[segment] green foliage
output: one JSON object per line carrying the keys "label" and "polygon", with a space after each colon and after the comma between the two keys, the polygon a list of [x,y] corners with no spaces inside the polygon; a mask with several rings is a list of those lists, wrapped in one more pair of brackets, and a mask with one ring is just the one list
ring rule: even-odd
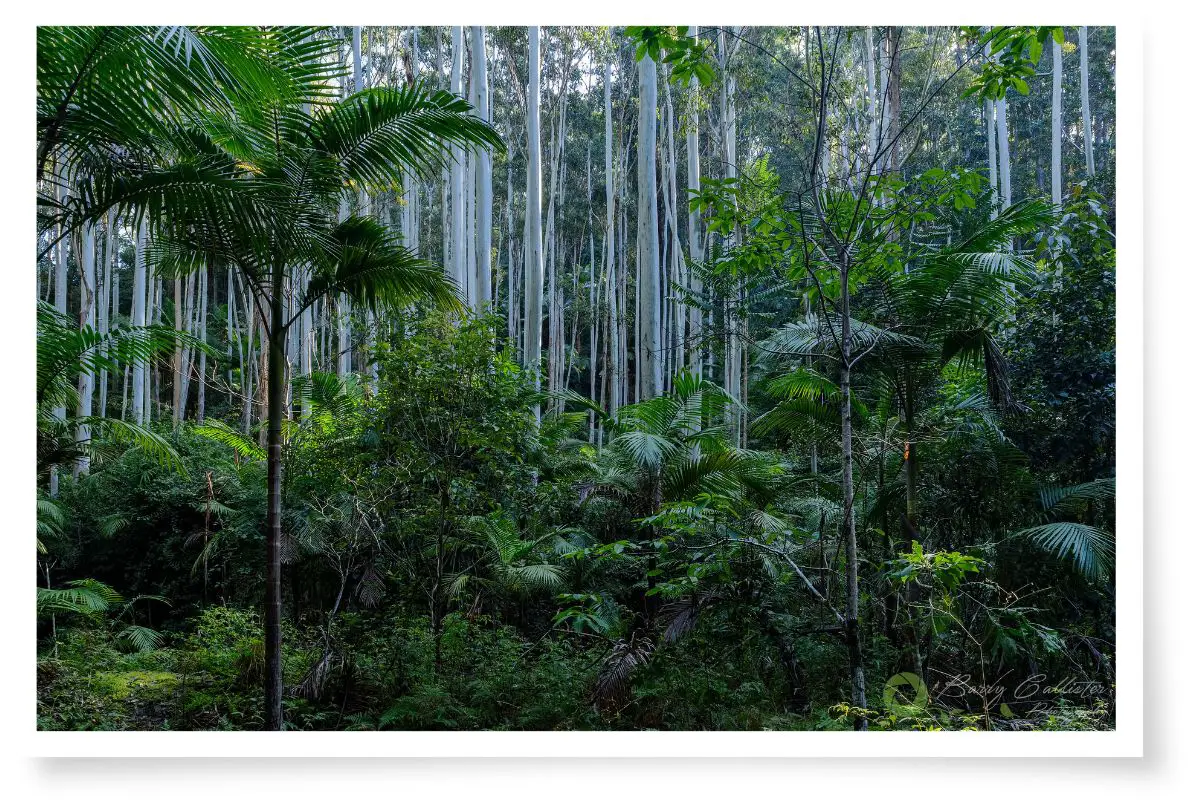
{"label": "green foliage", "polygon": [[910,552],[901,554],[899,559],[892,562],[892,567],[887,576],[901,585],[919,581],[923,578],[930,580],[948,595],[955,592],[970,573],[978,573],[984,562],[978,558],[951,551],[939,551],[926,554],[918,542],[913,541]]}
{"label": "green foliage", "polygon": [[998,26],[985,30],[977,26],[962,29],[966,36],[989,48],[991,56],[979,65],[979,73],[963,96],[977,96],[983,99],[1003,99],[1009,87],[1024,95],[1028,95],[1030,91],[1028,80],[1033,77],[1044,48],[1052,39],[1060,45],[1064,44],[1064,31],[1062,27],[1048,26],[1031,27],[1009,26]]}
{"label": "green foliage", "polygon": [[70,319],[45,303],[39,303],[37,318],[38,477],[47,475],[52,467],[69,465],[80,457],[89,456],[98,461],[131,446],[153,456],[162,464],[180,468],[178,456],[168,442],[153,431],[118,419],[94,416],[58,418],[53,412],[55,407],[75,407],[77,403],[75,384],[80,376],[108,370],[118,372],[134,362],[155,363],[185,344],[215,354],[208,345],[187,334],[164,326],[128,327],[119,326],[102,335],[90,326],[76,327]]}
{"label": "green foliage", "polygon": [[671,66],[670,80],[681,85],[694,78],[703,86],[707,86],[714,80],[716,73],[711,63],[707,45],[687,35],[688,26],[627,26],[624,30],[626,36],[636,42],[634,60],[639,61],[648,55],[652,60]]}
{"label": "green foliage", "polygon": [[1077,522],[1059,521],[1017,531],[1013,536],[1026,537],[1041,548],[1062,558],[1071,560],[1082,573],[1091,578],[1103,578],[1109,575],[1114,564],[1115,550],[1112,534],[1093,526]]}

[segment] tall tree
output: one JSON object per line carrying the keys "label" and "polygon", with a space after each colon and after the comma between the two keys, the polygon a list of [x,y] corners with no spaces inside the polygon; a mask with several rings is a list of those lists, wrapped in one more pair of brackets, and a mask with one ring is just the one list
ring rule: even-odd
{"label": "tall tree", "polygon": [[1059,208],[1062,203],[1062,154],[1061,149],[1062,137],[1062,46],[1055,39],[1052,43],[1052,81],[1051,114],[1052,118],[1051,129],[1051,169],[1052,203]]}
{"label": "tall tree", "polygon": [[[697,376],[701,375],[703,352],[701,341],[701,329],[702,311],[698,301],[702,286],[697,269],[704,257],[699,206],[688,209],[688,255],[692,266],[689,270],[689,289],[693,297],[688,312],[689,368]],[[698,77],[693,74],[689,81],[687,133],[686,139],[687,159],[687,185],[689,202],[700,189],[699,122],[700,90]],[[697,26],[689,26],[688,35],[698,44],[699,38]]]}
{"label": "tall tree", "polygon": [[1001,210],[1006,209],[1013,203],[1010,160],[1010,144],[1007,114],[1007,103],[1006,98],[1002,97],[995,101],[999,172]]}
{"label": "tall tree", "polygon": [[[147,222],[144,215],[138,218],[135,225],[134,248],[134,270],[133,274],[131,320],[133,327],[143,327],[147,325],[148,277],[146,258],[146,244],[148,233]],[[147,367],[145,362],[139,359],[133,362],[132,375],[133,386],[132,391],[133,420],[136,425],[144,424],[148,419],[147,411],[148,405],[146,390]]]}
{"label": "tall tree", "polygon": [[[467,256],[467,235],[466,212],[467,208],[466,159],[464,153],[456,153],[451,168],[450,198],[451,264],[450,275],[469,303],[474,294],[468,271]],[[451,53],[450,92],[455,95],[463,96],[464,37],[463,26],[452,26],[451,31]]]}
{"label": "tall tree", "polygon": [[1090,101],[1088,50],[1088,26],[1080,26],[1078,30],[1078,48],[1080,63],[1080,89],[1082,110],[1082,117],[1081,121],[1083,130],[1086,169],[1088,177],[1093,177],[1095,173],[1095,166],[1093,146],[1092,118],[1091,114]]}
{"label": "tall tree", "polygon": [[609,52],[606,47],[603,69],[605,139],[604,153],[605,173],[605,270],[608,295],[609,369],[611,375],[609,387],[610,391],[609,411],[614,414],[621,406],[623,397],[622,388],[627,367],[622,360],[622,352],[618,322],[618,291],[615,258],[616,240],[615,195],[612,105],[612,66]]}
{"label": "tall tree", "polygon": [[[482,146],[476,150],[475,182],[476,238],[474,274],[476,306],[481,311],[491,304],[492,278],[492,163],[490,149]],[[472,30],[472,79],[471,84],[476,112],[483,122],[491,123],[491,115],[484,26],[475,26]]]}
{"label": "tall tree", "polygon": [[[265,31],[263,45],[300,75],[298,94],[282,94],[270,106],[236,104],[223,129],[239,132],[237,153],[223,153],[220,139],[206,141],[208,158],[198,165],[181,153],[178,161],[108,184],[111,194],[98,191],[97,210],[134,203],[157,211],[154,235],[159,263],[209,263],[237,268],[253,297],[254,313],[262,327],[265,356],[267,485],[268,489],[265,650],[267,728],[282,727],[282,694],[280,545],[282,533],[282,460],[287,335],[302,309],[341,293],[368,307],[398,306],[426,296],[448,307],[456,305],[453,291],[438,269],[419,260],[376,220],[352,213],[336,221],[334,212],[357,187],[380,190],[399,182],[402,171],[436,169],[451,156],[453,147],[502,146],[500,138],[457,96],[420,87],[365,90],[333,104],[323,88],[330,77],[328,41],[302,33]],[[287,314],[286,281],[294,265],[309,263],[314,271],[306,293]],[[205,134],[196,128],[187,135],[192,142]],[[181,187],[177,176],[181,171],[192,179]],[[312,103],[313,114],[305,114],[301,102]]]}
{"label": "tall tree", "polygon": [[[83,226],[80,238],[79,257],[80,285],[80,305],[79,324],[80,328],[95,328],[97,317],[96,265],[95,261],[96,249],[95,227],[90,222]],[[78,387],[79,400],[76,414],[81,418],[87,418],[92,415],[95,374],[94,370],[82,370],[79,376]],[[74,470],[76,476],[87,473],[90,462],[85,450],[76,462]],[[76,430],[77,442],[87,442],[90,438],[90,426],[81,424]]]}
{"label": "tall tree", "polygon": [[637,243],[638,248],[639,328],[637,360],[639,364],[639,396],[643,402],[659,395],[663,391],[660,265],[657,174],[655,161],[657,132],[657,66],[650,54],[646,53],[638,63],[639,77],[639,122],[637,175],[638,179],[638,220]]}
{"label": "tall tree", "polygon": [[[528,29],[529,42],[528,51],[527,126],[527,177],[525,223],[525,322],[523,356],[524,364],[535,373],[535,387],[540,388],[541,380],[542,311],[544,288],[544,267],[542,241],[541,206],[542,202],[540,114],[541,99],[540,28],[531,25]],[[535,415],[540,419],[540,405],[535,407]]]}

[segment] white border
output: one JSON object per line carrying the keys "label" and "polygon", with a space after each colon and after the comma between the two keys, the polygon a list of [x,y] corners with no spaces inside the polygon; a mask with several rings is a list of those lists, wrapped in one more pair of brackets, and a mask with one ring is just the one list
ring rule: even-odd
{"label": "white border", "polygon": [[[1118,530],[1118,730],[1086,733],[868,733],[678,733],[314,732],[281,734],[251,733],[33,732],[32,593],[23,594],[30,572],[18,546],[4,563],[4,589],[14,596],[3,608],[16,619],[7,629],[19,655],[0,662],[6,687],[29,687],[19,696],[4,699],[17,752],[29,755],[90,756],[357,756],[418,757],[454,755],[499,758],[522,756],[692,757],[997,756],[1140,756],[1142,752],[1142,347],[1142,24],[1124,5],[1103,0],[1051,4],[1055,20],[1042,4],[1034,9],[926,1],[915,9],[877,0],[861,0],[853,4],[744,5],[733,8],[707,0],[655,2],[647,20],[647,3],[614,0],[595,7],[537,2],[516,8],[473,0],[435,8],[372,1],[356,3],[353,22],[365,24],[594,24],[690,20],[699,23],[781,24],[794,21],[815,24],[915,23],[928,24],[1063,22],[1118,25],[1118,225],[1118,423],[1119,435]],[[21,11],[25,16],[3,57],[14,62],[7,74],[19,76],[19,124],[3,131],[11,153],[33,152],[33,24],[56,24],[196,21],[197,8],[174,10],[140,0],[118,6],[61,2]],[[246,4],[216,0],[201,7],[204,20],[223,23],[341,22],[348,10],[314,2]],[[4,320],[17,334],[6,369],[33,371],[32,304],[25,302],[33,282],[24,258],[9,267],[16,292],[2,295]],[[28,434],[9,445],[2,465],[14,540],[25,541],[34,524],[28,497],[32,436]],[[6,231],[17,218],[27,222],[8,237],[27,253],[33,224],[24,157],[15,157],[12,179],[4,194]],[[0,413],[9,419],[28,419],[28,400],[10,389],[0,394]]]}

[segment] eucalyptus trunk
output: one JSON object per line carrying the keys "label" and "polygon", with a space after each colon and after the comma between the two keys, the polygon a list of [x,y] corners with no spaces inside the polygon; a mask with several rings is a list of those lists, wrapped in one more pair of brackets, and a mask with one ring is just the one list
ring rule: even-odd
{"label": "eucalyptus trunk", "polygon": [[892,172],[898,171],[901,165],[900,138],[902,129],[901,120],[901,28],[897,26],[889,26],[887,30],[888,56],[887,107],[889,120],[889,131],[890,135],[888,161]]}
{"label": "eucalyptus trunk", "polygon": [[[694,75],[689,82],[689,117],[686,136],[688,196],[689,204],[692,194],[700,189],[699,129],[699,81]],[[688,327],[687,334],[689,338],[690,368],[693,373],[700,375],[702,368],[701,328],[702,320],[702,310],[694,301],[688,308]],[[703,260],[704,253],[702,244],[700,210],[696,208],[688,211],[688,237],[689,257],[693,265],[699,265]],[[695,301],[702,290],[700,278],[695,269],[691,267],[689,285]],[[697,26],[689,26],[688,35],[698,42]]]}
{"label": "eucalyptus trunk", "polygon": [[872,26],[867,26],[863,34],[863,43],[867,84],[867,92],[869,119],[868,154],[868,164],[872,165],[870,172],[874,173],[876,169],[875,159],[879,149],[881,134],[881,120],[878,110],[878,100],[876,92],[876,72],[874,35]]}
{"label": "eucalyptus trunk", "polygon": [[1062,200],[1062,154],[1061,150],[1062,136],[1062,46],[1056,41],[1052,41],[1052,103],[1051,114],[1052,118],[1051,165],[1052,204],[1061,208]]}
{"label": "eucalyptus trunk", "polygon": [[1088,177],[1093,177],[1095,173],[1095,168],[1090,100],[1088,51],[1088,26],[1080,26],[1078,30],[1078,48],[1080,63],[1080,87],[1082,111],[1082,121],[1086,170]]}
{"label": "eucalyptus trunk", "polygon": [[[469,303],[472,293],[468,272],[466,245],[466,169],[464,154],[456,145],[450,176],[450,213],[452,277]],[[463,26],[453,26],[451,30],[452,50],[450,82],[450,92],[462,96],[462,78],[464,54]]]}
{"label": "eucalyptus trunk", "polygon": [[[476,308],[481,312],[492,303],[492,160],[490,150],[483,146],[475,152],[475,221],[476,233],[475,258]],[[481,26],[474,26],[472,40],[472,91],[474,95],[476,112],[483,121],[491,122],[491,112],[485,46],[485,29]]]}
{"label": "eucalyptus trunk", "polygon": [[[106,218],[102,268],[98,274],[97,295],[97,329],[102,336],[107,335],[110,329],[110,313],[112,289],[114,272],[113,265],[116,237],[115,229],[116,221],[115,212],[110,212]],[[107,401],[109,373],[106,368],[97,372],[98,392],[98,416],[103,417],[107,416]]]}
{"label": "eucalyptus trunk", "polygon": [[[146,222],[144,218],[138,221],[135,238],[134,264],[132,294],[131,323],[132,327],[145,327],[147,322],[148,279],[145,253],[147,233]],[[132,393],[133,423],[140,425],[147,421],[146,410],[147,405],[146,390],[147,363],[143,360],[139,359],[134,361],[132,371]]]}
{"label": "eucalyptus trunk", "polygon": [[[541,213],[542,182],[540,122],[540,27],[529,26],[529,36],[527,113],[528,135],[525,248],[525,323],[523,356],[525,366],[534,372],[535,389],[541,389],[540,357],[541,353],[542,305],[544,286]],[[534,409],[536,417],[540,420],[541,411],[539,403]]]}
{"label": "eucalyptus trunk", "polygon": [[[96,308],[97,298],[95,252],[96,239],[94,225],[86,222],[80,234],[79,264],[80,276],[80,306],[79,323],[81,328],[85,326],[95,329],[97,313]],[[78,403],[77,412],[80,417],[92,416],[95,375],[91,370],[82,369],[78,381]],[[89,457],[85,454],[79,456],[75,464],[74,473],[76,477],[87,473],[90,465]],[[87,443],[90,439],[90,426],[80,424],[76,429],[76,442]]]}
{"label": "eucalyptus trunk", "polygon": [[609,385],[610,394],[609,413],[614,415],[621,405],[621,382],[618,372],[619,367],[623,369],[620,360],[621,352],[618,325],[618,295],[615,268],[615,246],[616,242],[615,219],[615,189],[613,159],[613,140],[611,74],[611,64],[606,60],[603,73],[605,136],[604,160],[605,168],[605,269],[608,298],[609,370],[611,374]]}
{"label": "eucalyptus trunk", "polygon": [[1012,200],[1009,139],[1007,117],[1007,106],[1006,99],[1002,98],[996,101],[998,151],[999,165],[999,174],[1001,197],[1001,208],[1006,209],[1010,207]]}
{"label": "eucalyptus trunk", "polygon": [[639,63],[639,125],[638,148],[638,252],[639,328],[637,361],[639,366],[639,398],[644,401],[661,394],[663,386],[661,357],[662,351],[660,313],[660,264],[657,196],[658,192],[655,164],[657,129],[657,72],[654,60],[647,53]]}

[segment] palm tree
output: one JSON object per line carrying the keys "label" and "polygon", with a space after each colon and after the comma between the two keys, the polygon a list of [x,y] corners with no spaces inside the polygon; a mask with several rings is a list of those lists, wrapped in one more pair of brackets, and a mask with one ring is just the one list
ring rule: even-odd
{"label": "palm tree", "polygon": [[618,409],[613,415],[573,392],[563,392],[569,399],[592,410],[606,429],[606,446],[597,459],[594,478],[584,491],[601,491],[623,499],[637,513],[650,517],[660,512],[664,503],[692,500],[701,492],[741,498],[754,487],[760,486],[762,460],[754,453],[730,445],[725,416],[725,408],[738,402],[720,386],[689,371],[681,371],[673,378],[671,391]]}
{"label": "palm tree", "polygon": [[[903,415],[906,450],[906,526],[917,532],[917,445],[922,436],[920,403],[950,364],[983,368],[989,404],[1003,414],[1011,405],[1006,358],[997,340],[999,329],[1010,316],[1012,289],[1029,281],[1037,265],[1009,246],[1014,237],[1038,231],[1054,221],[1053,209],[1039,200],[1017,202],[945,245],[910,252],[906,270],[883,275],[882,286],[888,318],[876,324],[856,319],[847,320],[852,352],[860,353],[861,369],[872,373],[878,386],[894,395]],[[838,387],[806,362],[836,354],[841,342],[832,335],[830,322],[815,313],[805,319],[776,330],[762,345],[771,358],[795,361],[795,369],[775,381],[771,388],[780,401],[757,424],[759,431],[794,425],[805,417],[821,419],[832,415]]]}
{"label": "palm tree", "polygon": [[213,156],[194,166],[209,173],[213,185],[227,191],[230,203],[201,202],[192,207],[174,209],[156,236],[161,265],[184,267],[201,260],[239,269],[252,289],[268,344],[267,418],[268,544],[266,639],[268,729],[281,728],[282,676],[280,618],[279,544],[281,532],[282,442],[287,332],[303,311],[323,298],[343,294],[376,312],[426,297],[445,309],[459,306],[455,290],[438,267],[417,259],[392,233],[371,218],[352,213],[337,221],[338,202],[354,187],[383,188],[399,182],[404,171],[438,169],[454,145],[464,148],[502,145],[492,129],[470,114],[470,106],[459,98],[418,85],[399,89],[371,89],[307,114],[298,107],[282,107],[265,114],[246,115],[223,131],[219,125],[209,128]]}
{"label": "palm tree", "polygon": [[[769,503],[779,474],[770,460],[757,453],[732,446],[729,440],[726,409],[737,401],[720,386],[685,369],[675,374],[670,392],[620,408],[612,417],[604,412],[603,408],[572,392],[564,392],[568,399],[591,410],[605,429],[606,448],[598,455],[592,477],[582,483],[581,493],[585,498],[594,492],[616,498],[642,519],[643,540],[654,539],[655,520],[669,504],[688,504],[702,497],[719,498],[725,505],[745,507],[749,514],[757,516]],[[654,613],[655,558],[650,559],[647,577],[647,595],[642,601],[648,617]]]}
{"label": "palm tree", "polygon": [[[331,43],[310,32],[271,29],[260,33],[261,51],[274,73],[293,77],[294,84],[281,92],[225,92],[223,104],[183,116],[140,151],[151,156],[93,161],[76,200],[80,219],[95,219],[111,209],[150,219],[152,226],[148,257],[160,274],[177,274],[205,265],[237,269],[251,288],[267,346],[267,589],[265,634],[267,729],[282,728],[282,695],[280,554],[282,499],[282,431],[286,383],[286,336],[303,311],[324,298],[343,295],[375,312],[426,299],[447,310],[462,307],[455,288],[437,267],[420,260],[386,228],[365,214],[341,213],[364,190],[384,190],[400,184],[405,172],[433,173],[451,158],[455,148],[504,147],[499,135],[459,97],[418,84],[397,89],[380,87],[362,91],[333,104],[316,86],[337,72],[327,64]],[[154,102],[169,105],[175,88],[161,93]]]}

